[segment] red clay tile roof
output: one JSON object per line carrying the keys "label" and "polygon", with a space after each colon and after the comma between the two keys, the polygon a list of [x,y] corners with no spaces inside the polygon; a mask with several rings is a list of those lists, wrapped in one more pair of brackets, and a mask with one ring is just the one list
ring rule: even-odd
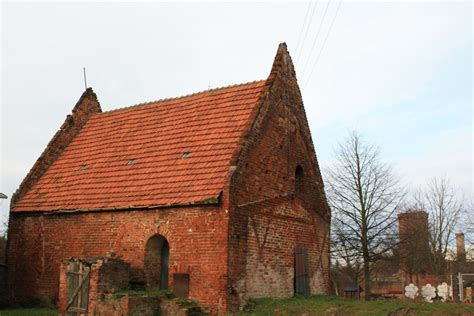
{"label": "red clay tile roof", "polygon": [[14,204],[13,211],[44,211],[106,209],[157,206],[215,201],[222,190],[228,173],[232,155],[236,149],[265,85],[265,80],[207,91],[179,98],[163,100],[107,112],[93,114],[74,139],[34,185]]}

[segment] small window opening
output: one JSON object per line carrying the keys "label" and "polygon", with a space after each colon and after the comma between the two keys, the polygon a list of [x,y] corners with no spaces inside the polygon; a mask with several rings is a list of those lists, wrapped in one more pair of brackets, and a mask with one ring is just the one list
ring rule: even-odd
{"label": "small window opening", "polygon": [[303,192],[304,190],[304,173],[303,169],[299,164],[296,168],[295,175],[295,195],[297,195]]}
{"label": "small window opening", "polygon": [[184,154],[183,152],[182,158],[188,158],[193,154],[190,152],[185,152]]}
{"label": "small window opening", "polygon": [[134,159],[130,159],[127,163],[128,165],[132,165],[136,164],[136,161]]}

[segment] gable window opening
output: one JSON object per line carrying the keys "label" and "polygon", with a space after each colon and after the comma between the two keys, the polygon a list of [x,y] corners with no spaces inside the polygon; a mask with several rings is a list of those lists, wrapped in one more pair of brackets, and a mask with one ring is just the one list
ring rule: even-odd
{"label": "gable window opening", "polygon": [[304,192],[304,173],[303,169],[299,164],[296,168],[295,173],[295,183],[294,192],[295,196],[297,196],[302,193]]}

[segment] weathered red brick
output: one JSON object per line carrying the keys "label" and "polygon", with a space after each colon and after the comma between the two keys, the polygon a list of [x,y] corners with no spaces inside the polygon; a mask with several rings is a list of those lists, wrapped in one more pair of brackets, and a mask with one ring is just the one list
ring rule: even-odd
{"label": "weathered red brick", "polygon": [[139,279],[144,277],[145,247],[150,238],[159,234],[169,242],[169,283],[172,287],[173,273],[188,273],[190,277],[190,297],[215,313],[242,308],[248,299],[262,296],[287,297],[294,295],[294,249],[302,246],[308,250],[308,272],[311,293],[327,293],[329,289],[329,239],[330,211],[325,198],[323,184],[292,62],[285,45],[281,43],[272,70],[243,129],[244,135],[239,140],[229,162],[220,199],[213,204],[130,209],[65,212],[11,212],[10,219],[8,253],[9,282],[13,293],[17,298],[42,297],[55,301],[58,297],[59,277],[59,266],[67,257],[86,258],[113,254],[130,264],[131,272]]}

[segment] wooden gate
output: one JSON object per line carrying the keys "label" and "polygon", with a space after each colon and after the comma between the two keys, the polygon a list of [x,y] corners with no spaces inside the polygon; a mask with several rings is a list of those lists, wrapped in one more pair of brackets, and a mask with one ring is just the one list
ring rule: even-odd
{"label": "wooden gate", "polygon": [[67,277],[67,297],[66,316],[72,316],[87,315],[88,300],[89,288],[89,281],[90,267],[82,262],[78,261],[73,261],[68,264],[66,275]]}
{"label": "wooden gate", "polygon": [[308,257],[306,248],[295,248],[294,255],[295,253],[295,259],[294,263],[295,265],[294,269],[295,273],[294,283],[295,289],[295,294],[309,295],[309,288],[308,265]]}

